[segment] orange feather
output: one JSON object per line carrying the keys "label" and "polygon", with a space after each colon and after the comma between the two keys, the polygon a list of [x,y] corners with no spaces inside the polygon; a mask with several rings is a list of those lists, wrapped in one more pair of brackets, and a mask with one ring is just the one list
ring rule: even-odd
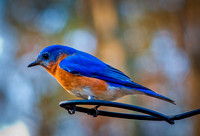
{"label": "orange feather", "polygon": [[97,95],[101,95],[107,91],[108,85],[104,80],[94,78],[81,76],[72,74],[60,68],[59,65],[60,62],[68,56],[64,54],[65,55],[61,55],[56,63],[50,63],[48,67],[45,67],[45,68],[51,75],[55,77],[60,84],[61,84],[64,89],[71,93],[75,93],[76,89],[78,91],[85,91],[84,89],[88,88],[91,92],[93,94],[99,96]]}

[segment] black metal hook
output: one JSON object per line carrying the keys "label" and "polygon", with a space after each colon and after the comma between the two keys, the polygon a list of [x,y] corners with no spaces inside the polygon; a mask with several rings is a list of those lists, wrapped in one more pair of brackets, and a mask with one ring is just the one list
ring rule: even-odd
{"label": "black metal hook", "polygon": [[[193,116],[200,114],[200,109],[198,109],[188,112],[181,114],[171,116],[167,116],[163,114],[152,110],[137,106],[121,103],[108,101],[98,100],[69,100],[71,101],[66,101],[60,102],[60,106],[63,108],[67,109],[69,113],[71,114],[74,114],[76,110],[77,111],[85,113],[94,117],[96,117],[100,115],[103,116],[114,117],[118,118],[131,119],[143,120],[154,121],[165,121],[169,123],[170,124],[174,124],[175,119],[176,120],[179,120]],[[146,114],[148,115],[132,114],[122,113],[114,112],[99,110],[97,108],[101,106],[106,106],[120,108],[135,111]],[[77,106],[78,105],[96,105],[93,109]],[[71,111],[69,112],[69,108]]]}
{"label": "black metal hook", "polygon": [[75,114],[76,110],[76,106],[74,105],[70,105],[64,108],[68,111],[68,113],[71,115]]}

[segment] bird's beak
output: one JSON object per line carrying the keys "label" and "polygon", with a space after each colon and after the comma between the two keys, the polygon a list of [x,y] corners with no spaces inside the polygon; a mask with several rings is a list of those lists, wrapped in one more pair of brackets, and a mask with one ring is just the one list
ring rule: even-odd
{"label": "bird's beak", "polygon": [[28,67],[37,66],[35,65],[40,65],[40,61],[39,63],[37,60],[33,62],[28,65]]}

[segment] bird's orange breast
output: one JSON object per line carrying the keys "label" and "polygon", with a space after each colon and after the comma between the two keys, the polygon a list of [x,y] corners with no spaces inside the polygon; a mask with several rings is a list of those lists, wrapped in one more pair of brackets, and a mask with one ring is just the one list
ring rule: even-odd
{"label": "bird's orange breast", "polygon": [[60,68],[59,65],[60,61],[61,61],[68,56],[65,55],[61,56],[60,57],[56,63],[51,65],[49,68],[46,68],[47,71],[56,78],[58,82],[62,85],[63,88],[71,93],[75,94],[76,92],[76,91],[80,93],[80,91],[85,91],[87,88],[92,94],[97,95],[101,95],[107,91],[108,85],[106,82],[106,81],[100,79],[88,77],[81,76],[79,75],[75,75],[68,72]]}
{"label": "bird's orange breast", "polygon": [[58,67],[56,72],[55,77],[60,84],[68,91],[77,90],[82,91],[80,90],[84,91],[84,87],[85,88],[91,89],[89,90],[96,95],[99,95],[105,91],[106,91],[108,86],[106,82],[102,80],[94,78],[86,77],[72,74],[68,72],[67,72],[59,67]]}

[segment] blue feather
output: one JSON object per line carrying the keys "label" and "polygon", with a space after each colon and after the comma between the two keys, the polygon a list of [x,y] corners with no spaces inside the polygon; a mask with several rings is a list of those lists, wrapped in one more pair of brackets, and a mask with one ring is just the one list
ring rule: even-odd
{"label": "blue feather", "polygon": [[89,54],[82,52],[76,52],[76,53],[70,56],[69,56],[60,62],[59,67],[71,73],[78,73],[83,76],[92,77],[104,80],[108,82],[122,84],[130,83],[131,81],[131,79],[123,73],[120,71],[106,64],[97,58]]}
{"label": "blue feather", "polygon": [[105,81],[109,84],[111,84],[117,86],[133,89],[140,91],[147,95],[161,99],[162,99],[169,102],[174,103],[174,101],[166,97],[156,93],[153,91],[147,88],[132,81],[131,80],[130,78],[120,71],[114,68],[103,62],[97,58],[87,53],[86,53],[73,49],[73,53],[71,53],[71,55],[61,61],[59,65],[61,67],[60,68],[64,69],[64,70],[74,74],[78,74],[82,76],[91,77],[101,79]]}

